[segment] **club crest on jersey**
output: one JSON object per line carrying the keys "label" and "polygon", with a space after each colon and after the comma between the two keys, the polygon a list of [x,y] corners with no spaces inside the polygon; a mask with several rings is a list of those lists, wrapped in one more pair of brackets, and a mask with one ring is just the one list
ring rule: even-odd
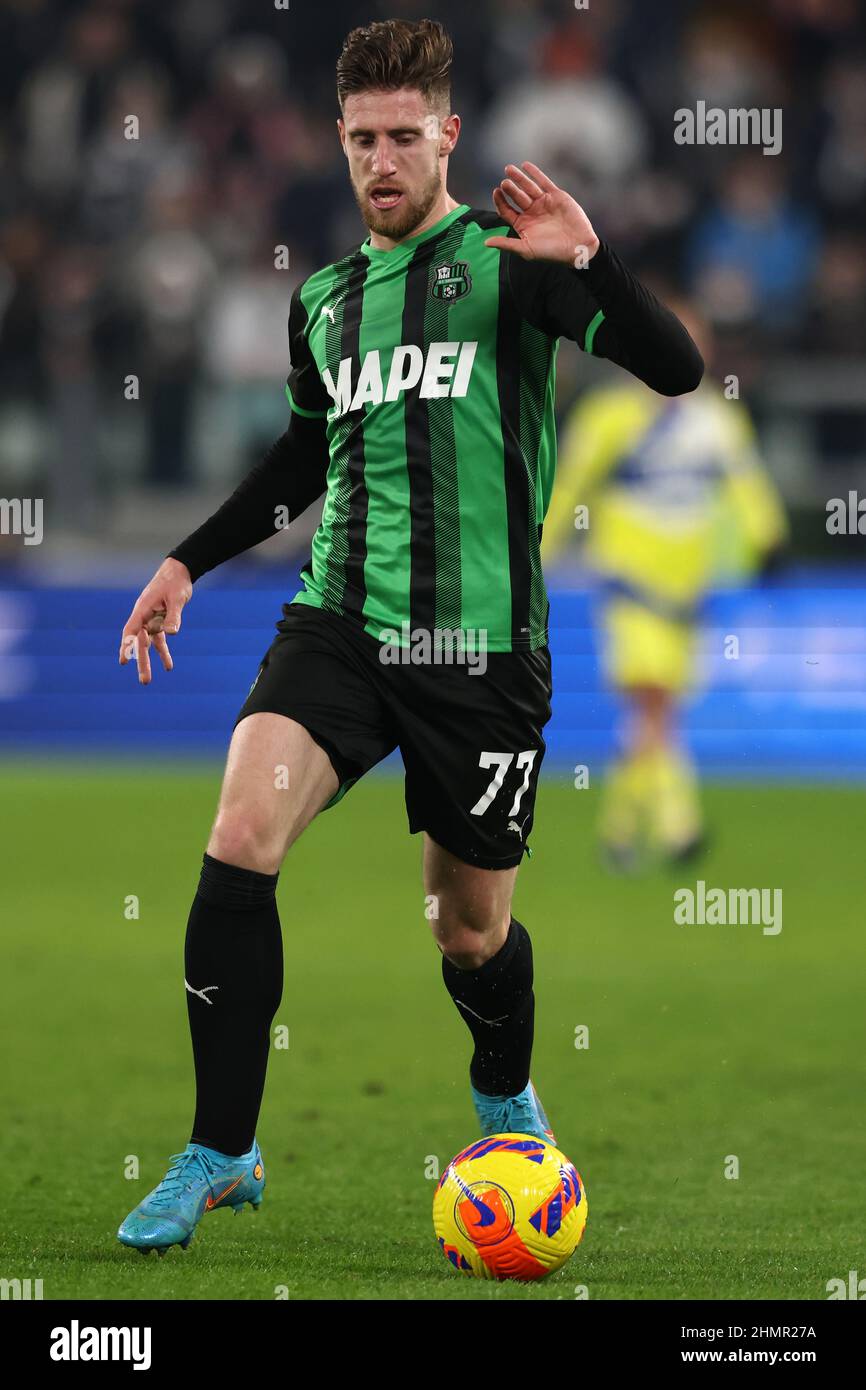
{"label": "club crest on jersey", "polygon": [[458,261],[451,264],[447,264],[434,267],[431,285],[431,295],[435,298],[447,301],[453,301],[463,297],[470,292],[472,285],[468,263],[464,261]]}

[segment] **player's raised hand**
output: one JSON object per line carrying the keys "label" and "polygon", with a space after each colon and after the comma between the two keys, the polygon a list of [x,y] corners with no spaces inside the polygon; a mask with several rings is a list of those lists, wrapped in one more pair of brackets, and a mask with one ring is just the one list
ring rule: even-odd
{"label": "player's raised hand", "polygon": [[187,566],[176,560],[167,557],[138,599],[122,632],[119,657],[120,665],[125,665],[135,656],[137,663],[139,682],[146,685],[151,682],[150,646],[156,649],[166,672],[174,669],[165,634],[175,634],[180,630],[182,609],[192,596],[192,583]]}
{"label": "player's raised hand", "polygon": [[583,268],[598,248],[599,241],[585,212],[569,194],[557,186],[534,164],[525,160],[521,167],[511,164],[505,167],[506,178],[493,191],[493,198],[498,214],[518,233],[516,238],[495,236],[485,239],[486,246],[516,254],[525,259],[553,260]]}

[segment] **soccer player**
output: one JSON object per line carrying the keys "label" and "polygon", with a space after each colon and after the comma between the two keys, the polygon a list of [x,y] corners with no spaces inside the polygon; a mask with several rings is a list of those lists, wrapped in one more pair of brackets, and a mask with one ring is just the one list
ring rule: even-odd
{"label": "soccer player", "polygon": [[[678,712],[694,678],[694,647],[701,605],[709,588],[722,577],[736,579],[767,565],[785,542],[787,527],[781,502],[762,464],[747,408],[737,399],[727,399],[718,385],[708,380],[686,399],[664,400],[638,382],[619,383],[584,394],[565,422],[556,484],[544,533],[543,559],[549,562],[575,533],[577,508],[587,508],[586,556],[602,583],[606,675],[625,702],[624,747],[608,772],[602,804],[600,835],[606,858],[613,868],[630,872],[653,858],[676,863],[693,856],[703,845],[704,831],[696,771],[678,732]],[[710,328],[690,304],[675,305],[709,363],[714,352]]]}
{"label": "soccer player", "polygon": [[120,1226],[120,1241],[144,1250],[187,1243],[205,1209],[260,1202],[265,1173],[255,1134],[283,968],[275,888],[285,853],[319,811],[335,804],[364,773],[399,746],[405,767],[409,828],[424,835],[424,891],[439,907],[432,924],[446,986],[472,1035],[471,1090],[482,1132],[551,1133],[529,1075],[534,1012],[530,933],[510,913],[515,877],[529,837],[552,691],[539,537],[554,473],[553,362],[561,335],[616,362],[665,395],[691,391],[700,381],[703,360],[683,326],[624,267],[575,200],[533,165],[509,166],[486,212],[451,197],[446,173],[462,124],[450,107],[451,40],[438,22],[383,21],[350,33],[338,62],[339,136],[368,238],[338,261],[313,274],[294,292],[290,314],[289,428],[220,510],[169,555],[139,598],[121,637],[121,663],[136,653],[140,682],[150,682],[150,646],[171,670],[168,646],[198,576],[273,534],[277,508],[296,516],[325,491],[324,513],[298,591],[284,613],[233,731],[220,801],[187,927],[184,971],[198,1095],[191,1137],[160,1183]]}

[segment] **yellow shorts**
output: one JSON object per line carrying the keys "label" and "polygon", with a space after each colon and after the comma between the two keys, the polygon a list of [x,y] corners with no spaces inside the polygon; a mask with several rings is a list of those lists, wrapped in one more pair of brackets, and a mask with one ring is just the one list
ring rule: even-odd
{"label": "yellow shorts", "polygon": [[693,679],[695,634],[694,624],[669,619],[628,598],[615,598],[607,603],[604,613],[605,650],[604,663],[607,678],[617,687],[651,686],[669,690],[675,693],[685,693]]}

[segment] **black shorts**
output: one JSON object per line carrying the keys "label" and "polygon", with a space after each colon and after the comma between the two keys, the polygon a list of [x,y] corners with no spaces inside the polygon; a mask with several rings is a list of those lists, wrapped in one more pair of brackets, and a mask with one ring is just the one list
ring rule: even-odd
{"label": "black shorts", "polygon": [[383,663],[381,643],[349,619],[304,605],[283,605],[284,616],[237,720],[261,711],[282,714],[301,724],[327,753],[341,785],[333,805],[362,775],[398,747],[405,767],[405,798],[411,833],[427,831],[434,841],[468,864],[493,870],[519,865],[532,827],[538,775],[545,749],[542,731],[550,715],[550,651],[484,654],[473,674],[472,660],[451,664]]}

